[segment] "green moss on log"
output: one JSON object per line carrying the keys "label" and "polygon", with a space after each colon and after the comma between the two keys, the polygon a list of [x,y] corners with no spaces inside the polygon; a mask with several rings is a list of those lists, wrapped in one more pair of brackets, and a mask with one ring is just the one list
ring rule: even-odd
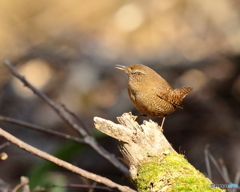
{"label": "green moss on log", "polygon": [[167,191],[172,192],[217,192],[222,192],[223,190],[216,188],[210,188],[211,181],[208,179],[201,173],[197,170],[185,159],[183,155],[175,154],[168,154],[165,158],[160,160],[156,157],[153,157],[151,161],[146,162],[140,166],[139,170],[138,175],[134,180],[134,181],[139,192],[144,192],[148,191],[155,192]]}

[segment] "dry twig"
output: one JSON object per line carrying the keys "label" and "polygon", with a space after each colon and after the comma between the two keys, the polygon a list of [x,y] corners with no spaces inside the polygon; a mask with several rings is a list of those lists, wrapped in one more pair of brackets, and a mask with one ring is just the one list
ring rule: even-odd
{"label": "dry twig", "polygon": [[69,163],[59,159],[28,144],[15,137],[7,132],[0,128],[0,136],[4,137],[5,138],[12,143],[16,145],[24,150],[29,152],[41,158],[49,161],[57,165],[65,168],[86,178],[103,184],[111,188],[114,188],[120,190],[118,191],[127,192],[135,192],[135,190],[128,188],[130,187],[120,185],[106,178],[84,170],[73,165]]}
{"label": "dry twig", "polygon": [[0,145],[0,149],[1,149],[11,144],[9,143],[11,142],[6,142]]}
{"label": "dry twig", "polygon": [[[85,143],[83,139],[79,138],[66,134],[56,131],[52,130],[36,125],[32,124],[19,120],[14,119],[12,118],[1,116],[0,117],[0,121],[5,122],[12,124],[18,125],[20,126],[29,128],[37,131],[44,132],[54,135],[70,140],[80,143]],[[0,147],[1,149],[1,145]]]}
{"label": "dry twig", "polygon": [[125,174],[125,176],[129,178],[129,172],[127,168],[111,154],[108,152],[98,144],[94,137],[90,136],[84,129],[78,126],[65,112],[66,111],[61,105],[57,104],[49,98],[42,92],[38,90],[30,83],[26,80],[24,76],[21,76],[11,62],[7,60],[5,60],[5,64],[9,69],[13,75],[17,78],[27,87],[31,90],[38,96],[51,106],[54,111],[61,117],[64,122],[72,128],[78,131],[83,138],[84,143],[89,145],[90,146],[98,153],[110,162],[121,171]]}
{"label": "dry twig", "polygon": [[68,184],[66,185],[53,185],[49,187],[44,188],[40,188],[38,187],[33,190],[36,191],[48,191],[53,188],[65,188],[69,189],[82,190],[86,190],[88,189],[99,190],[97,189],[111,192],[116,192],[116,190],[106,187],[102,186],[93,186],[78,184]]}

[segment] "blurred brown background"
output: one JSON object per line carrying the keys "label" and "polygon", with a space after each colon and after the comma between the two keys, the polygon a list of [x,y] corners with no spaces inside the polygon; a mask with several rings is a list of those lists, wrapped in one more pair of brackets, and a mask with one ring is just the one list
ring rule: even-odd
{"label": "blurred brown background", "polygon": [[[135,114],[139,114],[130,101],[127,94],[127,78],[124,73],[114,68],[116,64],[128,65],[138,63],[146,64],[161,74],[174,88],[186,85],[194,87],[193,91],[186,97],[184,103],[185,109],[177,111],[167,117],[164,127],[164,132],[169,141],[177,151],[184,151],[188,160],[201,172],[206,173],[204,154],[205,145],[210,144],[209,149],[216,159],[223,158],[229,172],[232,183],[240,165],[240,73],[240,2],[236,0],[172,0],[134,1],[90,0],[86,1],[78,0],[63,1],[53,0],[32,1],[28,0],[9,0],[0,2],[0,85],[1,89],[0,100],[0,115],[11,117],[77,136],[75,132],[71,131],[46,104],[16,80],[12,76],[3,64],[3,60],[7,59],[13,62],[24,76],[39,89],[43,91],[54,101],[63,103],[81,118],[104,147],[111,152],[120,157],[117,146],[118,142],[96,131],[93,125],[93,117],[98,116],[115,121],[122,113],[131,111]],[[14,135],[30,144],[88,170],[107,177],[125,185],[129,185],[120,172],[87,146],[77,144],[46,134],[40,133],[17,126],[1,123],[0,126]],[[0,175],[1,183],[6,183],[14,187],[19,181],[20,176],[24,175],[29,177],[33,187],[47,183],[78,183],[82,182],[77,176],[44,161],[11,145],[0,150],[9,154],[9,159],[0,163]],[[212,166],[213,176],[213,181],[217,183],[224,183],[216,168]],[[5,143],[4,139],[0,138],[0,144]],[[140,123],[147,118],[139,118]],[[162,119],[153,119],[160,123]]]}

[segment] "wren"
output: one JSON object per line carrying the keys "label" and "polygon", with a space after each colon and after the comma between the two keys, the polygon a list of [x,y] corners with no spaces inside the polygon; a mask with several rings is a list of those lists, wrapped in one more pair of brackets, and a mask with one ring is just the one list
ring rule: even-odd
{"label": "wren", "polygon": [[117,64],[116,68],[122,70],[127,74],[128,78],[128,93],[131,100],[135,106],[142,114],[141,116],[163,117],[161,125],[162,129],[164,122],[167,115],[173,112],[178,108],[183,109],[183,98],[194,88],[190,87],[186,87],[174,89],[168,84],[166,80],[161,77],[160,75],[150,68],[144,65],[138,64],[128,66],[118,65]]}

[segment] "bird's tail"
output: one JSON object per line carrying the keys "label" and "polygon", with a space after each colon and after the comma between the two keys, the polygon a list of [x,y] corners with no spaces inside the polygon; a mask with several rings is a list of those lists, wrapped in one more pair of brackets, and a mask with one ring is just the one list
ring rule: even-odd
{"label": "bird's tail", "polygon": [[182,102],[184,98],[193,88],[191,87],[184,87],[182,88],[174,89],[171,94],[173,99],[174,97],[175,99],[173,101],[175,106],[179,108],[183,108],[183,106]]}

